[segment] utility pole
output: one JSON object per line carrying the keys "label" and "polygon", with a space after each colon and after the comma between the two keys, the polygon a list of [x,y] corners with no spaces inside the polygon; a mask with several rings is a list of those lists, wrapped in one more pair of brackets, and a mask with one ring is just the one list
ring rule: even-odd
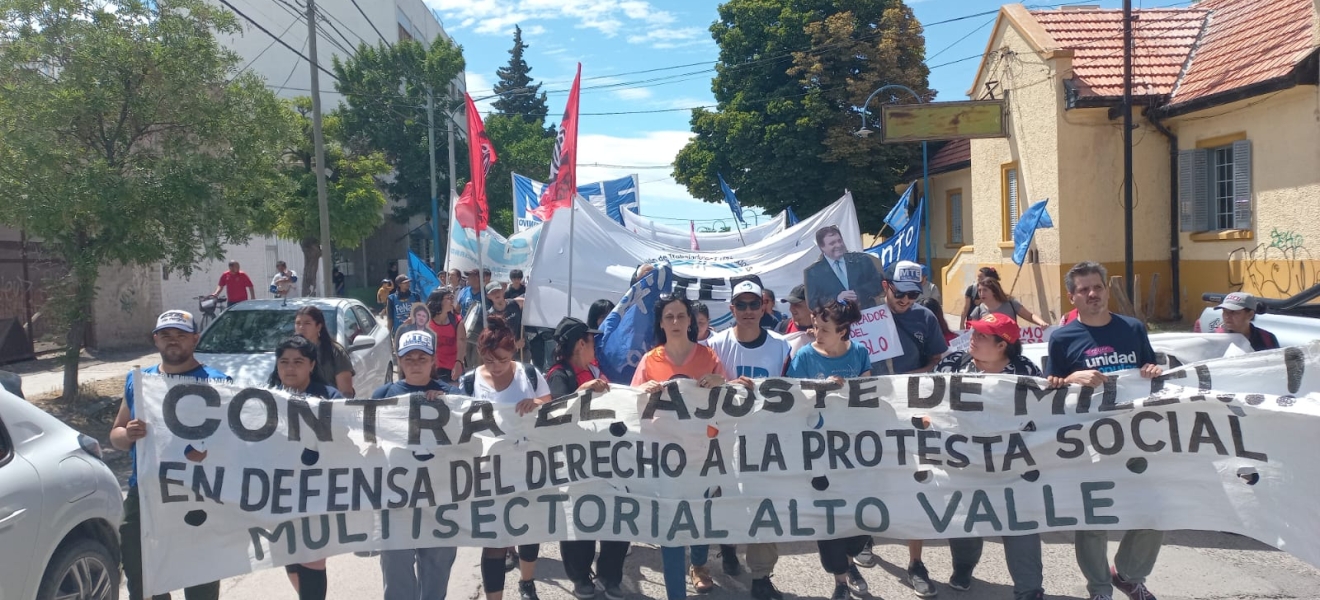
{"label": "utility pole", "polygon": [[1124,242],[1125,290],[1129,300],[1133,306],[1139,306],[1139,300],[1133,296],[1134,292],[1133,205],[1133,159],[1132,136],[1133,123],[1132,114],[1132,64],[1133,44],[1132,21],[1132,0],[1123,0],[1123,75],[1124,81],[1122,107],[1123,118],[1124,214]]}
{"label": "utility pole", "polygon": [[320,295],[327,298],[333,293],[332,272],[332,254],[327,189],[324,141],[322,127],[322,117],[317,56],[317,40],[315,0],[307,0],[307,19],[309,30],[308,42],[312,107],[312,118],[315,160],[313,166],[316,178],[320,221],[320,244],[321,248],[320,273]]}
{"label": "utility pole", "polygon": [[[428,84],[427,89],[427,108],[430,175],[431,209],[433,251],[432,254],[434,269],[438,274],[443,272],[444,267],[441,261],[441,254],[440,233],[441,229],[437,189],[438,185],[437,179],[435,147],[434,110],[434,99],[432,87]],[[443,281],[443,275],[439,280]]]}
{"label": "utility pole", "polygon": [[[449,209],[451,215],[454,208],[456,200],[455,175],[456,175],[455,156],[455,140],[454,129],[456,126],[456,120],[453,112],[447,110],[445,114],[448,122],[446,125],[448,130],[448,176],[449,198]],[[478,253],[480,254],[481,249],[478,242]],[[484,288],[482,288],[480,293],[484,294]],[[450,98],[452,98],[452,83]]]}

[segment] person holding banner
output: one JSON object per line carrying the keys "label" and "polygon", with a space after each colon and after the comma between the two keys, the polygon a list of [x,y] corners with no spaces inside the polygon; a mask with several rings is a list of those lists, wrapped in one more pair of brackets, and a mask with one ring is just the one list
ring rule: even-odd
{"label": "person holding banner", "polygon": [[[137,418],[135,407],[135,371],[130,371],[125,381],[124,396],[109,435],[110,444],[119,450],[129,452],[132,468],[128,483],[129,487],[123,505],[123,520],[119,529],[122,563],[130,600],[143,600],[142,542],[139,494],[137,484],[138,475],[135,443],[150,434],[145,422]],[[159,315],[152,337],[161,361],[158,365],[140,370],[143,375],[163,375],[207,381],[233,382],[229,376],[196,360],[194,350],[199,338],[195,321],[191,313],[179,310],[170,310]],[[186,600],[215,600],[219,598],[220,584],[216,581],[187,587],[184,591]],[[170,594],[159,594],[153,599],[168,599]]]}
{"label": "person holding banner", "polygon": [[[921,265],[908,261],[898,261],[887,268],[884,284],[887,305],[893,318],[903,351],[902,355],[877,363],[873,367],[877,374],[891,375],[929,372],[937,365],[948,346],[938,321],[943,315],[937,316],[916,301],[922,294],[921,286],[922,276]],[[923,540],[908,540],[909,553],[908,582],[919,597],[931,597],[938,593],[922,560]],[[862,566],[874,565],[874,555],[869,546],[855,560]]]}
{"label": "person holding banner", "polygon": [[431,293],[427,299],[427,307],[431,314],[431,318],[428,327],[435,338],[435,378],[443,381],[452,382],[465,371],[465,365],[459,354],[460,350],[466,348],[466,333],[456,311],[454,291],[447,288],[441,288]]}
{"label": "person holding banner", "polygon": [[[682,295],[662,294],[654,307],[654,331],[656,346],[644,355],[637,367],[630,385],[648,394],[658,393],[667,381],[683,378],[696,380],[701,387],[712,388],[724,385],[726,369],[716,354],[708,347],[697,343],[697,326],[693,303]],[[688,547],[662,547],[663,576],[668,600],[683,600],[688,596],[684,576],[686,570],[697,593],[707,593],[715,587],[707,565],[709,546],[703,544],[690,547],[691,569],[685,569],[689,552]]]}
{"label": "person holding banner", "polygon": [[[556,399],[582,392],[607,393],[610,388],[608,379],[595,364],[595,336],[600,333],[578,319],[564,317],[554,330],[555,350],[554,364],[546,375],[552,397]],[[630,545],[628,541],[600,541],[597,557],[597,542],[592,540],[566,540],[559,543],[565,574],[572,584],[572,595],[581,600],[590,600],[596,596],[596,586],[592,579],[592,562],[595,561],[595,578],[600,582],[607,600],[622,600],[624,596],[621,586],[624,564]]]}
{"label": "person holding banner", "polygon": [[[813,324],[816,340],[803,347],[792,357],[786,372],[787,377],[802,379],[827,379],[842,387],[845,379],[871,376],[870,353],[865,347],[850,339],[850,327],[861,320],[861,312],[855,301],[833,301],[813,309]],[[856,557],[873,543],[870,535],[858,535],[844,538],[817,541],[820,560],[823,568],[834,576],[835,587],[830,600],[848,600],[850,591],[860,597],[867,596],[870,588],[855,564]]]}
{"label": "person holding banner", "polygon": [[[1136,369],[1142,377],[1149,379],[1162,374],[1144,324],[1136,319],[1110,312],[1107,270],[1098,262],[1084,261],[1073,266],[1065,276],[1065,286],[1078,312],[1078,319],[1058,329],[1048,342],[1048,380],[1052,386],[1082,385],[1089,387],[1102,387],[1111,373]],[[1074,545],[1077,562],[1086,580],[1091,600],[1112,600],[1113,588],[1121,589],[1131,600],[1155,600],[1143,582],[1152,571],[1163,542],[1163,531],[1133,530],[1124,533],[1112,569],[1107,556],[1108,531],[1076,531]]]}
{"label": "person holding banner", "polygon": [[[295,335],[282,341],[275,349],[276,365],[268,380],[268,385],[273,388],[281,388],[297,395],[314,397],[329,400],[344,400],[343,394],[323,380],[318,368],[319,358],[317,346],[304,337]],[[326,561],[322,559],[312,562],[285,566],[286,573],[300,600],[326,600],[328,582],[326,572]]]}
{"label": "person holding banner", "polygon": [[[461,387],[464,394],[494,404],[514,404],[520,417],[530,414],[552,399],[551,392],[543,375],[533,367],[514,360],[518,339],[501,316],[492,314],[487,317],[487,327],[478,335],[477,348],[482,364],[461,378]],[[487,600],[502,600],[505,583],[505,562],[509,547],[484,548],[480,567],[483,586]],[[534,577],[540,544],[517,545],[520,574],[519,591],[521,600],[538,600]]]}
{"label": "person holding banner", "polygon": [[[416,600],[420,598],[442,598],[446,595],[451,568],[456,557],[456,547],[432,547],[403,550],[387,550],[380,553],[380,558],[385,600]],[[458,389],[431,378],[436,349],[435,338],[423,331],[413,331],[400,336],[397,353],[402,380],[389,383],[376,389],[372,395],[373,400],[423,394],[429,402],[443,402],[443,395],[462,393]],[[448,299],[452,301],[452,291]]]}
{"label": "person holding banner", "polygon": [[1221,303],[1215,307],[1221,311],[1222,325],[1215,331],[1229,333],[1237,333],[1246,337],[1254,351],[1260,351],[1279,348],[1280,344],[1276,336],[1270,332],[1255,326],[1252,322],[1256,313],[1258,303],[1255,297],[1249,294],[1241,292],[1236,292],[1226,295]]}
{"label": "person holding banner", "polygon": [[295,314],[294,325],[294,333],[317,343],[319,356],[324,358],[318,362],[317,369],[323,381],[331,383],[346,397],[355,397],[352,378],[355,373],[348,353],[331,335],[322,312],[317,306],[302,306]]}
{"label": "person holding banner", "polygon": [[[779,336],[762,327],[766,292],[754,281],[746,280],[733,287],[730,310],[734,316],[734,327],[713,335],[708,343],[726,369],[726,378],[751,390],[756,389],[751,379],[783,376],[790,357],[790,345]],[[783,596],[770,581],[770,576],[779,557],[777,545],[773,543],[749,544],[746,548],[748,567],[752,579],[751,596],[757,600],[782,600]],[[726,573],[736,574],[738,565],[735,546],[720,545]]]}
{"label": "person holding banner", "polygon": [[[1021,330],[1016,320],[997,313],[990,313],[983,318],[967,323],[973,332],[968,352],[950,352],[935,368],[936,373],[982,373],[1019,375],[1042,378],[1042,372],[1031,360],[1022,355]],[[1015,600],[1035,600],[1043,597],[1042,543],[1038,533],[1018,536],[1004,535],[1002,539],[1008,571],[1013,582]],[[968,591],[972,582],[972,574],[981,557],[984,543],[983,538],[957,538],[949,540],[953,571],[948,585],[955,590]]]}

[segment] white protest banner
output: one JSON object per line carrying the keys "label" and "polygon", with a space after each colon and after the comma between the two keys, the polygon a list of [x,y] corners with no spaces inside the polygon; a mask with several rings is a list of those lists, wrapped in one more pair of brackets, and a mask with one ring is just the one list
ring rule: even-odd
{"label": "white protest banner", "polygon": [[554,327],[564,316],[585,317],[591,304],[601,298],[618,301],[630,286],[630,279],[638,265],[662,259],[670,261],[675,277],[675,292],[706,303],[711,312],[711,326],[718,331],[732,324],[728,298],[734,283],[754,276],[781,296],[803,282],[803,270],[821,257],[815,241],[816,231],[830,224],[838,227],[844,242],[851,248],[860,247],[860,232],[851,195],[847,195],[791,228],[745,247],[716,251],[690,251],[650,240],[626,230],[590,204],[579,203],[573,208],[574,218],[552,219],[543,226],[531,269],[535,282],[529,286],[524,307],[524,323],[529,326]]}
{"label": "white protest banner", "polygon": [[509,270],[520,269],[526,274],[530,272],[533,253],[541,233],[541,226],[537,225],[517,233],[507,238],[489,227],[480,234],[480,245],[484,253],[479,264],[476,231],[459,227],[456,218],[451,216],[450,223],[448,252],[445,264],[447,269],[458,268],[465,271],[476,268],[482,267],[491,269],[494,281],[507,281]]}
{"label": "white protest banner", "polygon": [[862,320],[850,328],[850,339],[859,343],[868,349],[872,363],[898,356],[903,353],[901,344],[898,339],[896,325],[887,305],[883,305],[866,309],[861,311]]}
{"label": "white protest banner", "polygon": [[145,590],[149,595],[266,568],[358,551],[449,545],[491,547],[572,539],[622,539],[668,546],[826,539],[866,533],[897,539],[928,539],[1091,529],[1213,530],[1244,534],[1320,565],[1319,463],[1312,459],[1320,412],[1320,343],[1188,365],[1149,381],[1133,373],[1112,378],[1101,388],[1047,389],[1045,380],[1003,375],[912,375],[852,379],[845,382],[758,379],[752,392],[738,385],[701,389],[688,380],[669,383],[652,396],[619,385],[604,395],[566,395],[521,418],[512,407],[452,396],[429,401],[423,396],[327,401],[185,379],[139,378],[137,414],[152,433],[136,443],[142,511]]}
{"label": "white protest banner", "polygon": [[[750,227],[744,227],[741,231],[735,230],[724,232],[697,232],[698,247],[703,251],[729,250],[759,242],[770,236],[781,232],[786,228],[787,214],[782,212],[766,222]],[[679,229],[659,223],[652,219],[630,212],[622,212],[622,216],[625,228],[641,238],[650,240],[685,251],[691,248],[691,231],[687,228]]]}

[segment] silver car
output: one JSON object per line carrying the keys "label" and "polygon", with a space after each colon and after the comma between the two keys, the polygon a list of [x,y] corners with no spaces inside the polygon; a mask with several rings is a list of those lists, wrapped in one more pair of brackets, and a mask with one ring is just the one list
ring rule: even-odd
{"label": "silver car", "polygon": [[101,461],[101,448],[96,440],[78,432],[11,392],[0,388],[0,600],[49,600],[60,599],[101,600],[118,598],[120,586],[120,546],[117,532],[123,516],[121,488],[112,471]]}
{"label": "silver car", "polygon": [[345,298],[297,298],[285,300],[248,300],[232,306],[223,312],[202,334],[195,351],[197,360],[230,376],[236,384],[246,386],[265,385],[275,366],[274,350],[282,340],[294,333],[294,313],[303,306],[316,306],[322,311],[331,336],[348,351],[354,371],[353,383],[358,395],[368,395],[378,387],[393,380],[393,357],[390,333],[386,324],[359,301]]}

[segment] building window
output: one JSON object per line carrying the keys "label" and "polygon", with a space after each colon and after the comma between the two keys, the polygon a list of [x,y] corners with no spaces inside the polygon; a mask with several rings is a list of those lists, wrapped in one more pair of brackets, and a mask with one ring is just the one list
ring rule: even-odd
{"label": "building window", "polygon": [[398,24],[398,34],[399,40],[410,40],[414,39],[413,37],[405,27],[403,24]]}
{"label": "building window", "polygon": [[1252,217],[1251,142],[1239,134],[1198,143],[1198,148],[1181,151],[1179,157],[1179,180],[1180,230],[1190,232],[1250,230]]}
{"label": "building window", "polygon": [[1021,215],[1021,204],[1019,200],[1020,182],[1020,171],[1018,163],[1011,163],[1001,166],[1002,196],[1002,240],[1007,242],[1012,240],[1012,233]]}
{"label": "building window", "polygon": [[963,227],[962,194],[960,189],[951,190],[946,193],[947,200],[946,204],[947,216],[948,245],[953,245],[960,246],[965,244]]}

